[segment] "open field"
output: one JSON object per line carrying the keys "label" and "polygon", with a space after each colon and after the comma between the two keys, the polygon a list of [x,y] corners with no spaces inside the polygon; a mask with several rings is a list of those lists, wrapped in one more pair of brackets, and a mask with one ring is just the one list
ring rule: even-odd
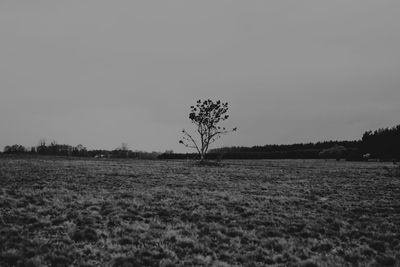
{"label": "open field", "polygon": [[387,163],[357,163],[315,160],[227,161],[218,167],[206,167],[183,161],[92,160],[42,159],[0,159],[0,266],[228,266],[232,265],[245,266],[400,266],[400,179],[389,175],[392,165]]}

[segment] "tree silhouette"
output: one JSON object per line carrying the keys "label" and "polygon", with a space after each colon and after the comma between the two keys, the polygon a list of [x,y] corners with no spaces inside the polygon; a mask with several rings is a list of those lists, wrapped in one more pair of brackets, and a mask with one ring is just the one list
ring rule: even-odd
{"label": "tree silhouette", "polygon": [[191,110],[189,116],[190,121],[195,124],[198,136],[197,138],[190,134],[184,129],[182,130],[183,138],[178,142],[189,148],[196,149],[200,157],[200,160],[203,161],[210,145],[217,140],[223,135],[236,130],[236,127],[230,130],[228,130],[224,127],[218,125],[229,118],[228,111],[228,103],[224,103],[219,100],[215,102],[209,99],[204,101],[198,100],[195,106],[190,106]]}

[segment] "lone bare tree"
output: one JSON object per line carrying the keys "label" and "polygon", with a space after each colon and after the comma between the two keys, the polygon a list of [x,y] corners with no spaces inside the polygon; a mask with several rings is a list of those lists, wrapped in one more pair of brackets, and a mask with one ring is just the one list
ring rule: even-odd
{"label": "lone bare tree", "polygon": [[208,150],[211,144],[221,137],[223,135],[238,129],[236,127],[230,130],[228,130],[224,127],[219,126],[220,122],[224,121],[229,118],[228,111],[228,103],[224,103],[219,100],[215,102],[209,99],[204,101],[198,100],[195,106],[191,106],[191,111],[188,118],[194,123],[197,128],[198,138],[196,138],[184,129],[182,130],[183,138],[178,142],[189,148],[196,149],[200,157],[200,160],[203,161]]}

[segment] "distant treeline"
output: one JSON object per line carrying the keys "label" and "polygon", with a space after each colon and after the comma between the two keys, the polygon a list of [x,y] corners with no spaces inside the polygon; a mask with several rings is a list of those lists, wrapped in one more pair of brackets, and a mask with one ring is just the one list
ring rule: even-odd
{"label": "distant treeline", "polygon": [[27,148],[21,145],[16,144],[11,146],[6,146],[3,151],[3,154],[8,155],[44,155],[61,156],[84,157],[107,158],[126,158],[149,159],[157,159],[161,153],[155,152],[132,151],[126,148],[119,148],[112,150],[89,150],[82,145],[73,146],[64,144],[57,144],[55,141],[47,145],[42,140],[37,147],[33,147]]}
{"label": "distant treeline", "polygon": [[[206,157],[210,159],[302,159],[314,159],[318,158],[333,159],[360,160],[376,159],[385,160],[396,160],[400,159],[400,125],[390,128],[379,129],[375,131],[369,131],[364,133],[361,140],[351,141],[329,141],[313,143],[304,143],[288,145],[271,145],[247,147],[227,147],[212,149]],[[197,154],[162,154],[158,158],[167,159],[176,159],[195,158]]]}
{"label": "distant treeline", "polygon": [[[325,158],[355,160],[377,159],[386,160],[396,160],[400,159],[400,125],[394,127],[379,129],[375,131],[369,131],[364,133],[361,140],[353,141],[329,141],[313,143],[304,143],[288,145],[271,145],[247,147],[226,147],[213,149],[206,155],[206,159],[310,159]],[[48,155],[104,158],[124,158],[147,159],[195,159],[199,156],[195,153],[173,153],[173,151],[167,151],[163,154],[156,152],[146,152],[129,150],[124,144],[119,148],[112,150],[88,150],[82,145],[72,146],[53,142],[47,145],[44,141],[40,141],[36,147],[27,148],[21,145],[6,146],[2,154]]]}
{"label": "distant treeline", "polygon": [[[272,145],[248,147],[228,147],[213,149],[206,155],[206,159],[285,159],[313,159],[324,158],[328,159],[330,158],[334,159],[343,158],[355,160],[363,158],[361,152],[358,152],[361,141],[329,141],[325,142],[287,145]],[[198,155],[190,153],[185,154],[181,153],[165,154],[165,153],[159,156],[160,159],[193,159],[198,157]],[[344,146],[345,143],[348,146]]]}
{"label": "distant treeline", "polygon": [[[341,156],[346,156],[350,153],[356,151],[360,146],[360,141],[324,141],[326,142],[308,143],[304,143],[288,145],[271,145],[248,147],[233,147],[214,149],[210,151],[213,153],[220,153],[234,156],[234,154],[242,154],[246,157],[267,158],[276,158],[281,159],[286,158],[290,159],[295,158],[319,158],[322,156],[326,158],[336,158],[339,151]],[[346,147],[346,153],[342,148]],[[346,155],[341,155],[345,152]]]}
{"label": "distant treeline", "polygon": [[400,159],[400,125],[390,128],[385,128],[379,129],[375,131],[371,131],[365,132],[362,138],[362,151],[365,153],[370,153],[373,157],[377,158],[386,159],[394,158],[396,159]]}

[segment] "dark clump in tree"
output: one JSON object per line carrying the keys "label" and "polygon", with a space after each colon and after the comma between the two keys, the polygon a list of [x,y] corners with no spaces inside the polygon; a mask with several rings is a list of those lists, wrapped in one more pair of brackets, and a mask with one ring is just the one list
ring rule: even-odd
{"label": "dark clump in tree", "polygon": [[189,116],[190,121],[195,124],[197,132],[197,138],[190,134],[184,129],[182,130],[183,138],[178,142],[189,148],[196,149],[201,161],[203,161],[211,144],[217,140],[223,135],[236,130],[235,128],[228,130],[219,124],[229,118],[228,111],[228,103],[224,103],[219,100],[215,102],[209,99],[204,101],[198,100],[195,106],[191,106],[191,110]]}

